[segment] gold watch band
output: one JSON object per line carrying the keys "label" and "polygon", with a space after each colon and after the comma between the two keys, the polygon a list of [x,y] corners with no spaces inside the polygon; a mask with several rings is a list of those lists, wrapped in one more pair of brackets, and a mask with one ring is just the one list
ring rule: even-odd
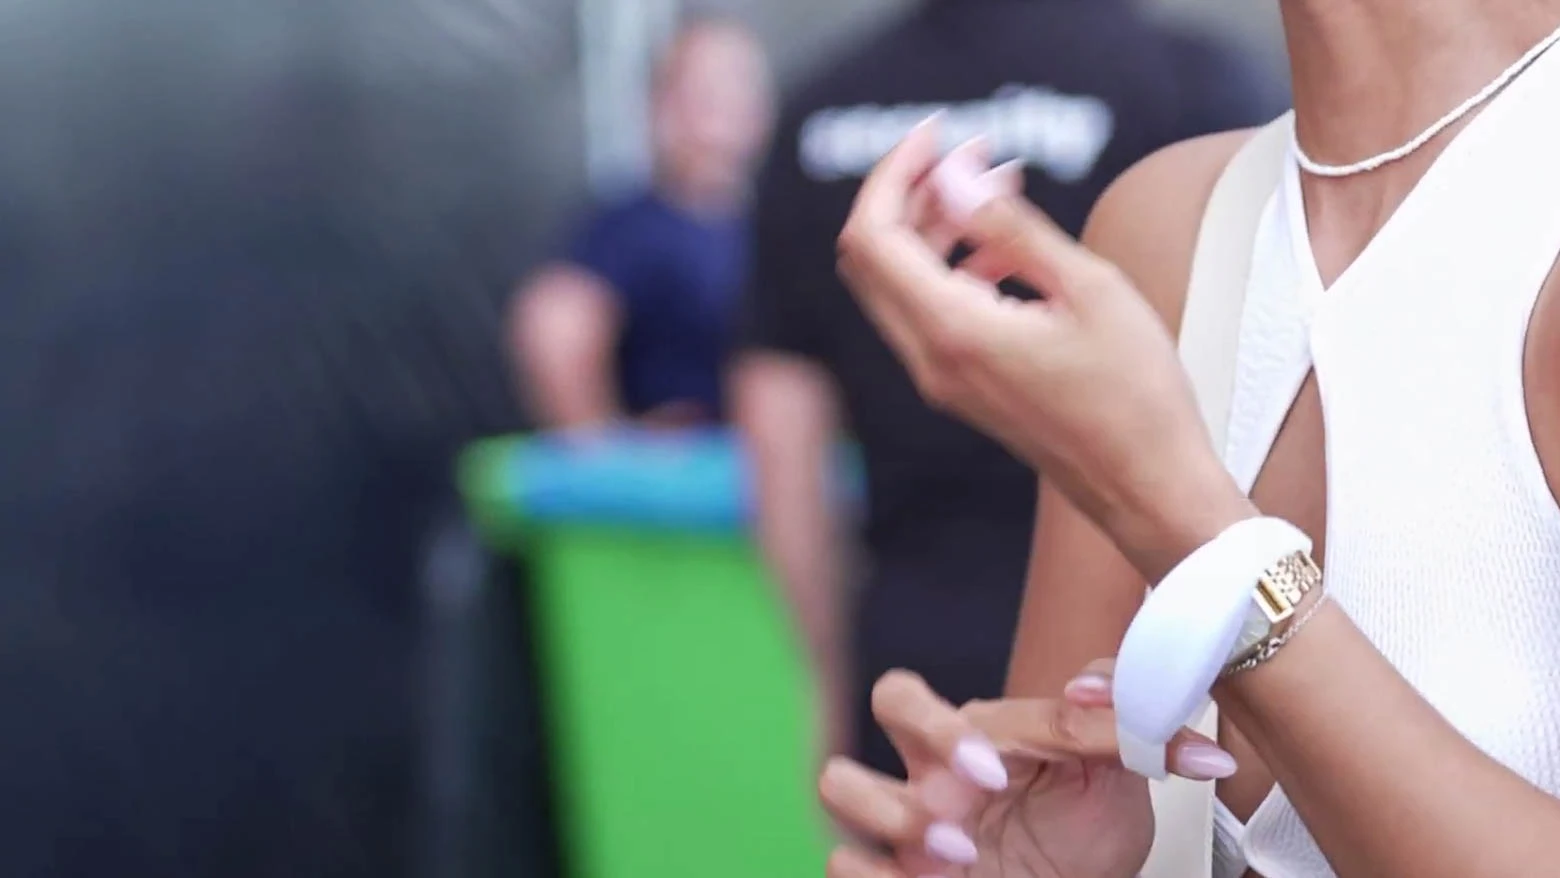
{"label": "gold watch band", "polygon": [[1323,583],[1321,570],[1307,552],[1297,551],[1279,560],[1259,578],[1253,599],[1268,623],[1267,633],[1236,654],[1220,674],[1222,678],[1253,668],[1269,660],[1304,625],[1327,597],[1323,592],[1303,617],[1295,618],[1296,608],[1312,590],[1320,591]]}
{"label": "gold watch band", "polygon": [[1312,589],[1321,583],[1321,571],[1307,551],[1298,551],[1286,556],[1270,567],[1258,581],[1255,594],[1255,600],[1271,624],[1276,626],[1292,617],[1296,607]]}

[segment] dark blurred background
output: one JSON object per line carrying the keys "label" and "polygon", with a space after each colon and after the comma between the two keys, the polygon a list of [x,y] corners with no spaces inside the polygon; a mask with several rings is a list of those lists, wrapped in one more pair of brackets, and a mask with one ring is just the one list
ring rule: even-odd
{"label": "dark blurred background", "polygon": [[[500,328],[505,301],[521,277],[557,248],[561,228],[588,203],[642,183],[647,167],[643,113],[652,58],[684,10],[671,0],[52,0],[0,2],[0,699],[0,874],[8,876],[468,876],[556,874],[524,608],[522,573],[476,549],[451,483],[451,456],[470,439],[527,428]],[[770,52],[783,91],[912,4],[897,0],[728,0],[698,8],[739,14]],[[1272,4],[1180,0],[1158,10],[1224,35],[1281,68]]]}

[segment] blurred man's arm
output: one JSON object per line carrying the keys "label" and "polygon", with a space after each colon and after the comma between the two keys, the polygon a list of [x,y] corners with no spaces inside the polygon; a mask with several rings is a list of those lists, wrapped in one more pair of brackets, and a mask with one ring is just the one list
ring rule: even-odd
{"label": "blurred man's arm", "polygon": [[543,268],[516,293],[508,317],[508,340],[520,390],[539,424],[553,429],[599,426],[616,420],[622,415],[615,372],[615,359],[622,318],[617,297],[607,282],[592,271],[567,262]]}
{"label": "blurred man's arm", "polygon": [[759,349],[743,353],[734,364],[730,389],[734,416],[753,460],[757,502],[755,534],[771,571],[786,595],[817,675],[825,740],[821,743],[832,753],[849,746],[852,718],[848,627],[844,604],[844,553],[831,478],[834,445],[839,435],[838,399],[832,380],[822,367],[802,356]]}
{"label": "blurred man's arm", "polygon": [[756,504],[754,534],[773,578],[787,602],[814,672],[821,748],[827,754],[847,751],[853,744],[855,682],[850,619],[847,614],[847,534],[832,483],[835,444],[840,440],[844,405],[829,364],[835,361],[831,335],[837,298],[846,296],[836,280],[834,239],[843,217],[833,216],[838,209],[803,172],[798,160],[799,131],[808,111],[799,104],[778,124],[774,150],[755,186],[750,281],[739,312],[728,390],[729,409],[752,455]]}

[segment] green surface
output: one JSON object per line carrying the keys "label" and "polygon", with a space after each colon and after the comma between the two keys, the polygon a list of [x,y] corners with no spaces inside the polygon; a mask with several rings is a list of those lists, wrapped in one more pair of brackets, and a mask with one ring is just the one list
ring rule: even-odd
{"label": "green surface", "polygon": [[571,870],[578,878],[798,878],[823,874],[823,827],[814,804],[807,700],[798,657],[772,592],[763,580],[751,549],[738,540],[637,534],[620,530],[573,527],[541,535],[535,559],[554,737]]}
{"label": "green surface", "polygon": [[478,444],[462,458],[460,480],[473,518],[495,549],[513,552],[521,542],[531,568],[555,778],[570,878],[801,878],[822,875],[827,833],[813,793],[811,700],[788,617],[747,540],[729,534],[680,532],[583,523],[551,524],[525,520],[505,468],[519,439],[498,439]]}

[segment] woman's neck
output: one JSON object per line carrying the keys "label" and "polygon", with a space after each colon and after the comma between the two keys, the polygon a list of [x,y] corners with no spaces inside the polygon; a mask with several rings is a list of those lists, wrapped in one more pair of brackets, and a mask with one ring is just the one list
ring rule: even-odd
{"label": "woman's neck", "polygon": [[1402,145],[1484,86],[1560,24],[1560,0],[1280,0],[1291,64],[1298,139],[1309,156],[1324,163],[1351,163]]}

